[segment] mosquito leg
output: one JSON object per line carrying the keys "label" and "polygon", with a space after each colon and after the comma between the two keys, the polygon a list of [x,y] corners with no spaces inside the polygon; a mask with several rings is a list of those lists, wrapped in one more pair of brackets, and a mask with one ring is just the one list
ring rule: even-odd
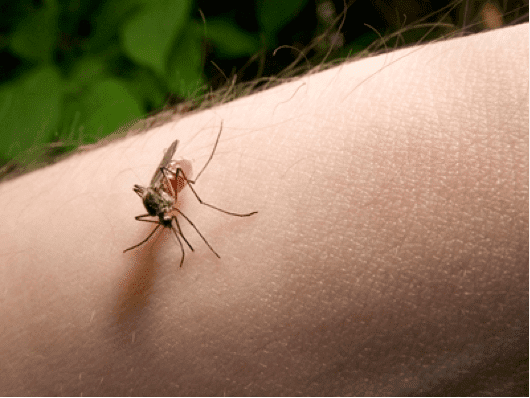
{"label": "mosquito leg", "polygon": [[187,183],[188,186],[196,197],[200,204],[204,205],[229,215],[241,217],[247,217],[257,213],[257,211],[256,211],[249,213],[242,214],[238,213],[230,212],[205,202],[201,199],[195,190],[192,185],[189,184],[193,182],[193,181],[187,179],[185,173],[181,170],[182,175],[185,180],[188,184]]}
{"label": "mosquito leg", "polygon": [[[140,246],[147,242],[153,235],[161,225],[162,224],[158,224],[154,229],[147,237],[147,238],[142,241],[139,243],[129,248],[124,250],[123,253],[124,253]],[[141,220],[137,218],[138,221],[144,221],[149,222],[149,220]],[[137,217],[142,217],[140,216],[139,216]]]}
{"label": "mosquito leg", "polygon": [[172,228],[176,235],[175,227],[173,225],[173,220],[175,223],[177,231],[178,229],[178,234],[182,237],[188,246],[191,250],[192,251],[194,251],[193,247],[191,245],[188,241],[183,234],[181,229],[177,218],[175,217],[177,216],[173,216],[172,219]]}
{"label": "mosquito leg", "polygon": [[223,126],[223,122],[221,120],[221,124],[220,129],[213,148],[211,153],[207,161],[203,167],[197,175],[194,180],[188,180],[186,177],[186,181],[189,183],[195,184],[195,182],[196,182],[207,167],[212,159],[215,153],[221,134]]}
{"label": "mosquito leg", "polygon": [[[181,249],[182,254],[180,263],[179,267],[182,267],[184,261],[185,255],[184,247],[178,233],[177,234],[177,230],[172,226],[172,229],[176,237]],[[180,227],[178,226],[178,222],[176,222],[179,232],[182,237],[186,242],[191,249],[192,250],[193,250],[186,239],[185,238],[180,230]],[[174,217],[172,218],[176,220],[176,217]]]}
{"label": "mosquito leg", "polygon": [[205,238],[191,220],[178,209],[175,209],[178,213],[184,217],[188,222],[196,231],[202,239],[214,254],[219,258],[220,258],[219,254],[215,251]]}
{"label": "mosquito leg", "polygon": [[[188,179],[183,170],[179,168],[174,172],[166,168],[161,168],[165,178],[167,179],[166,172],[168,172],[174,175],[175,180],[177,180],[179,176],[179,172],[181,174],[187,185],[188,185],[199,202],[204,205],[229,215],[241,217],[247,217],[257,213],[257,211],[243,214],[239,213],[230,212],[205,202],[201,199],[191,184],[194,184],[198,179],[200,175],[205,169],[213,157],[216,148],[219,140],[222,129],[222,123],[221,128],[219,132],[218,136],[210,157],[205,165],[194,180]],[[171,184],[169,182],[168,184],[171,190],[174,191]],[[172,196],[176,196],[173,192]]]}

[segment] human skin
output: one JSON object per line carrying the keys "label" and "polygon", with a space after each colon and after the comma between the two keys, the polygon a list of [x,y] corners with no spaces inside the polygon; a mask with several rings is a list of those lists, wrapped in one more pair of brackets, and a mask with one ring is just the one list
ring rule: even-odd
{"label": "human skin", "polygon": [[[528,25],[519,26],[404,50],[347,64],[211,109],[79,154],[64,161],[0,185],[0,298],[0,395],[464,395],[505,392],[510,395],[527,393],[528,319]],[[138,249],[123,254],[123,250],[143,240],[155,225],[133,219],[146,211],[131,186],[148,183],[166,148],[178,137],[177,155],[193,161],[194,175],[203,167],[222,121],[223,128],[216,154],[194,187],[204,201],[234,212],[259,211],[249,218],[232,217],[198,204],[187,188],[181,192],[179,206],[221,256],[217,259],[192,228],[179,221],[195,251],[187,250],[183,267],[179,268],[181,249],[168,229]]]}

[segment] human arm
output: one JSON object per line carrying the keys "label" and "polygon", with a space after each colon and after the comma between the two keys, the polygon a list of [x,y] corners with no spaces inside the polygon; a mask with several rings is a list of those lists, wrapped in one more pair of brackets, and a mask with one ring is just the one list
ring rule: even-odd
{"label": "human arm", "polygon": [[[319,73],[99,148],[1,185],[1,276],[0,388],[3,395],[221,395],[392,395],[422,393],[467,392],[470,375],[482,383],[479,376],[490,369],[516,369],[528,337],[528,26],[521,26],[371,58]],[[130,254],[121,251],[144,238],[151,227],[133,219],[145,211],[131,186],[148,182],[164,151],[176,138],[180,139],[179,155],[205,161],[222,120],[225,128],[214,159],[195,186],[203,199],[227,210],[260,212],[249,218],[231,218],[203,208],[187,192],[182,208],[222,257],[218,260],[190,229],[185,230],[196,251],[187,253],[183,268],[177,268],[181,250],[167,231],[160,238]]]}

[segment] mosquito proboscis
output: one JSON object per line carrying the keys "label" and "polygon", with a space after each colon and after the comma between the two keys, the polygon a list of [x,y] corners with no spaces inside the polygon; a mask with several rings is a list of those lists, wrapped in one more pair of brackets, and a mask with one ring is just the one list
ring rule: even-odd
{"label": "mosquito proboscis", "polygon": [[[222,132],[223,125],[222,123],[211,153],[204,166],[193,180],[188,178],[178,161],[172,161],[180,140],[176,139],[165,152],[163,157],[152,178],[148,187],[144,187],[136,184],[133,189],[142,199],[144,206],[148,213],[134,217],[137,221],[148,222],[158,224],[151,233],[141,242],[124,250],[124,253],[142,245],[150,239],[160,227],[169,228],[174,232],[182,252],[180,267],[184,264],[185,253],[182,239],[192,252],[194,249],[183,234],[176,213],[181,216],[190,224],[213,253],[219,258],[221,258],[191,220],[177,207],[177,201],[178,193],[187,185],[200,203],[218,211],[232,216],[247,217],[257,213],[257,211],[243,214],[230,212],[205,202],[200,197],[193,186],[208,166],[214,155]],[[145,219],[148,217],[157,217],[157,220]]]}

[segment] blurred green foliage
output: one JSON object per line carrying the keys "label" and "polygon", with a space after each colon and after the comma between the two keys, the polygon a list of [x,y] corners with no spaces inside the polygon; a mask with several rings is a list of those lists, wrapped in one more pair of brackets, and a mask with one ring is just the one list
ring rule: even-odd
{"label": "blurred green foliage", "polygon": [[209,89],[203,71],[203,41],[206,36],[224,54],[231,56],[248,57],[259,50],[259,41],[256,35],[244,31],[222,17],[216,20],[207,29],[201,20],[193,16],[192,8],[197,6],[192,0],[148,0],[72,1],[50,0],[34,1],[24,0],[6,7],[0,19],[1,40],[0,45],[3,72],[0,77],[0,120],[2,127],[0,138],[0,161],[4,163],[29,149],[53,142],[65,142],[81,144],[93,143],[115,131],[120,127],[156,109],[160,109],[170,97],[189,99],[197,98]]}
{"label": "blurred green foliage", "polygon": [[[433,2],[414,0],[390,3],[386,10],[367,2],[348,2],[348,20],[340,15],[345,4],[340,0],[257,0],[241,3],[230,0],[219,2],[200,0],[22,0],[3,4],[0,16],[0,121],[2,128],[0,135],[0,165],[32,149],[56,143],[72,148],[78,145],[94,143],[126,124],[164,106],[174,105],[178,99],[200,103],[200,97],[226,82],[225,70],[237,75],[238,81],[279,74],[302,53],[313,60],[313,64],[338,57],[345,57],[364,49],[379,36],[368,24],[384,35],[400,29],[404,22],[394,17],[401,14],[422,16],[414,11],[421,8],[424,15],[434,10]],[[396,35],[402,42],[419,40],[426,29]],[[258,60],[251,69],[248,59]],[[275,47],[289,45],[274,53]],[[439,15],[433,14],[436,21],[443,20]]]}

